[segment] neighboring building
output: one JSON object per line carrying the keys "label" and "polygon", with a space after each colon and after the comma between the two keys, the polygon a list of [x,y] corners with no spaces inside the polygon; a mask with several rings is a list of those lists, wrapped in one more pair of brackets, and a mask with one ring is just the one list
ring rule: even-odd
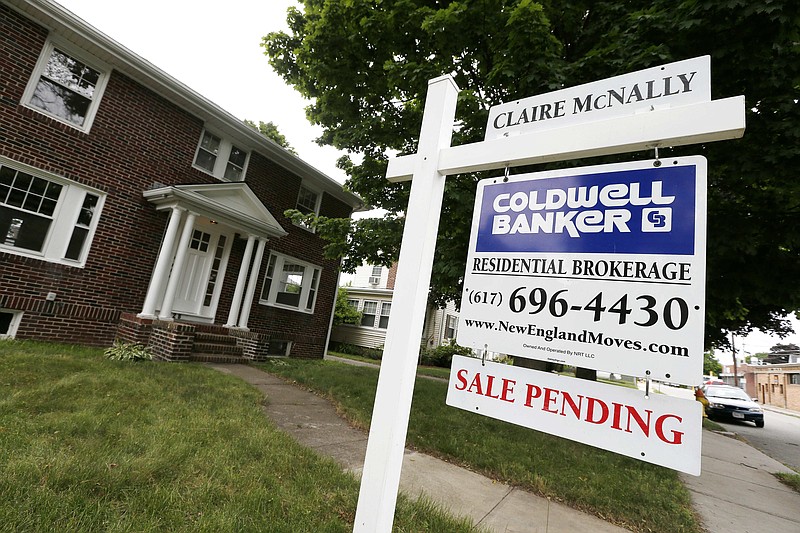
{"label": "neighboring building", "polygon": [[756,397],[756,388],[754,371],[755,365],[749,364],[742,362],[738,362],[736,368],[736,375],[738,379],[734,379],[734,368],[733,364],[722,364],[722,370],[718,377],[721,380],[726,384],[732,386],[737,386],[743,389],[750,397]]}
{"label": "neighboring building", "polygon": [[[793,410],[800,411],[800,363],[770,364],[749,364],[741,362],[737,364],[738,384],[750,397],[757,399],[760,403]],[[725,364],[719,377],[728,385],[735,386],[733,370],[733,365]]]}
{"label": "neighboring building", "polygon": [[770,365],[753,367],[757,395],[753,395],[763,404],[775,406],[800,412],[800,363],[786,363],[788,364]]}
{"label": "neighboring building", "polygon": [[[362,319],[359,325],[341,325],[333,328],[331,340],[339,343],[370,348],[380,348],[384,346],[386,331],[390,319],[391,305],[397,268],[397,263],[390,268],[370,265],[364,265],[357,269],[347,287],[349,301],[353,307],[362,312]],[[424,348],[431,348],[454,341],[457,329],[458,315],[455,305],[452,301],[444,309],[428,306],[420,345]]]}
{"label": "neighboring building", "polygon": [[338,263],[323,257],[324,242],[309,229],[294,224],[282,214],[290,207],[331,217],[349,217],[360,201],[341,186],[228,113],[64,9],[46,0],[0,0],[0,265],[0,335],[22,339],[40,339],[101,346],[110,345],[114,338],[147,343],[158,356],[169,360],[204,359],[223,351],[257,360],[268,354],[323,357],[337,287]]}

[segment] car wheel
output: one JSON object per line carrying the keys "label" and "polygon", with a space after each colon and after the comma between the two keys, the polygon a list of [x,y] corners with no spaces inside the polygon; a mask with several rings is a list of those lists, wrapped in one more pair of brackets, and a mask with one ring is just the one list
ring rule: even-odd
{"label": "car wheel", "polygon": [[754,420],[756,427],[761,428],[765,427],[764,426],[764,420]]}

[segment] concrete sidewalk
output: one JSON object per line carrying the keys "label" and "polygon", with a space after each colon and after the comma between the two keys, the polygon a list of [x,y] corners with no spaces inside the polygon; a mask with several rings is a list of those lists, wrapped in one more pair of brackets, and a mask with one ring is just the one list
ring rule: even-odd
{"label": "concrete sidewalk", "polygon": [[800,533],[800,494],[780,482],[772,473],[794,473],[791,469],[743,442],[731,437],[704,430],[702,448],[702,472],[700,477],[681,475],[683,482],[691,492],[693,504],[709,533],[744,533],[749,532]]}
{"label": "concrete sidewalk", "polygon": [[[703,437],[703,473],[700,477],[681,476],[692,494],[694,506],[710,533],[750,532],[800,533],[800,495],[780,483],[771,473],[792,471],[740,441],[705,431]],[[621,532],[626,531],[599,518],[503,484],[433,457],[406,450],[401,477],[401,491],[410,496],[423,495],[457,515],[470,517],[479,527],[492,532],[521,533]],[[332,458],[348,470],[360,475],[366,450],[367,434],[349,426],[327,400],[250,366],[210,364],[217,370],[240,378],[262,391],[268,400],[265,412],[278,426],[304,445]]]}

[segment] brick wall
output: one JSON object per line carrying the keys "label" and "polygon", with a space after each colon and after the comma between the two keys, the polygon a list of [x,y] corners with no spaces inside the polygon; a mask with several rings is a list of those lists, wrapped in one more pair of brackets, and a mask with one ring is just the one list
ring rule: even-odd
{"label": "brick wall", "polygon": [[[47,38],[47,31],[0,3],[0,155],[103,191],[107,196],[85,266],[80,268],[0,252],[0,308],[25,311],[16,336],[103,346],[112,343],[121,314],[140,312],[168,216],[156,211],[141,195],[156,183],[166,185],[214,183],[218,180],[191,167],[204,122],[117,71],[112,71],[89,133],[84,133],[21,105],[22,95]],[[274,250],[323,267],[322,277],[314,316],[255,304],[250,319],[250,329],[263,331],[273,338],[296,337],[292,355],[321,358],[335,292],[337,262],[323,258],[321,238],[292,224],[283,214],[285,209],[294,207],[302,179],[257,153],[251,153],[246,181],[290,236],[269,242],[266,250]],[[245,242],[236,238],[230,258],[217,313],[218,324],[226,321]],[[331,216],[349,216],[349,206],[327,194],[323,196],[322,213]],[[263,282],[266,260],[259,272],[259,293]],[[46,301],[48,292],[56,293],[56,301]]]}

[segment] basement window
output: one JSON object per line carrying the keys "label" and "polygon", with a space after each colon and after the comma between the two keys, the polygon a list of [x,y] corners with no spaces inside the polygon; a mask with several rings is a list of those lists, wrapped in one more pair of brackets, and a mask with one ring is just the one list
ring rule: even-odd
{"label": "basement window", "polygon": [[0,338],[12,338],[15,336],[17,327],[19,323],[22,313],[8,310],[0,310]]}

